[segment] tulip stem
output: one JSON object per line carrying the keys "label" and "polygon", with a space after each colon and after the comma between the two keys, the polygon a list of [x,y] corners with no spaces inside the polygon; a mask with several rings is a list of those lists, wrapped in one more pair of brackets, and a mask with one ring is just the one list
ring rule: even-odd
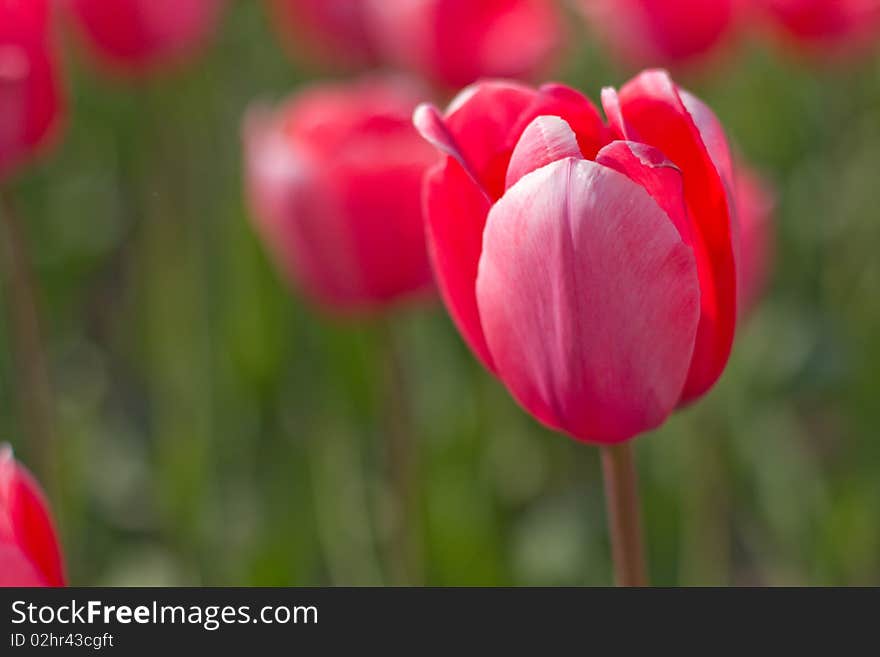
{"label": "tulip stem", "polygon": [[647,573],[641,524],[641,516],[637,474],[630,440],[622,443],[601,447],[601,455],[605,487],[606,501],[615,575],[615,581],[618,586],[647,586]]}
{"label": "tulip stem", "polygon": [[41,337],[36,291],[24,228],[16,211],[9,189],[0,189],[0,266],[5,284],[10,346],[17,372],[16,386],[21,410],[21,419],[28,437],[28,451],[36,474],[48,491],[50,498],[55,499],[57,479],[53,424],[52,395],[45,353]]}
{"label": "tulip stem", "polygon": [[396,585],[417,585],[421,582],[418,531],[418,463],[415,443],[412,433],[412,420],[409,402],[409,391],[403,362],[392,326],[384,325],[383,332],[386,362],[386,388],[384,404],[386,410],[385,447],[392,507],[391,530],[389,545],[389,561],[391,582]]}

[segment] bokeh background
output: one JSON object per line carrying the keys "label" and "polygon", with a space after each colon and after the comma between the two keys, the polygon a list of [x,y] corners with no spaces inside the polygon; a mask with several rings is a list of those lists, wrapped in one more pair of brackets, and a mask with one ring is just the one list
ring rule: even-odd
{"label": "bokeh background", "polygon": [[[57,150],[18,179],[13,192],[30,242],[54,394],[58,481],[46,482],[63,538],[71,583],[82,585],[365,585],[391,582],[386,555],[391,516],[382,446],[388,406],[405,409],[419,455],[418,508],[422,582],[433,585],[605,585],[612,581],[598,450],[547,432],[526,415],[467,351],[439,303],[401,308],[385,320],[350,322],[316,313],[278,277],[252,231],[242,191],[240,120],[254,99],[277,100],[324,72],[283,52],[259,2],[233,2],[211,47],[180,73],[132,85],[96,75],[74,51],[64,58],[72,106],[67,135]],[[776,267],[762,303],[741,328],[728,371],[706,399],[636,442],[652,580],[658,584],[880,584],[880,62],[875,55],[841,65],[800,59],[763,42],[749,42],[718,69],[677,77],[712,105],[744,156],[775,185]],[[554,77],[583,90],[595,100],[602,85],[623,83],[630,73],[612,63],[572,16],[570,44]],[[10,441],[26,465],[33,457],[22,425],[15,364],[6,346],[0,349],[0,439]],[[9,344],[6,313],[0,324],[0,345]],[[398,363],[404,386],[389,374]]]}

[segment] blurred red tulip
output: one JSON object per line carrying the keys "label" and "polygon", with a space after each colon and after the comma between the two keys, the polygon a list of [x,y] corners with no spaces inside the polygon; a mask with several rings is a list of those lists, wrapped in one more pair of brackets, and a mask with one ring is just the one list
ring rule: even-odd
{"label": "blurred red tulip", "polygon": [[248,113],[244,127],[247,185],[258,229],[282,270],[298,281],[308,294],[330,308],[346,311],[368,309],[430,289],[432,279],[426,251],[420,204],[420,189],[423,172],[437,159],[432,149],[419,138],[411,123],[412,110],[425,95],[419,85],[400,78],[368,77],[352,83],[320,84],[299,92],[277,112],[259,106]]}
{"label": "blurred red tulip", "polygon": [[716,51],[731,36],[737,0],[713,0],[706,2],[695,2],[691,0],[579,0],[585,15],[596,31],[620,57],[633,66],[682,64],[702,58]]}
{"label": "blurred red tulip", "polygon": [[603,102],[610,126],[605,125],[595,107],[575,90],[554,83],[535,90],[509,81],[482,82],[460,93],[443,116],[431,105],[421,105],[414,116],[417,127],[446,157],[427,173],[423,198],[429,245],[440,289],[452,316],[474,353],[502,380],[521,404],[545,424],[584,441],[613,444],[660,425],[676,407],[701,395],[713,385],[727,364],[736,322],[736,271],[728,194],[733,177],[729,151],[719,120],[701,101],[675,85],[663,71],[645,71],[620,90],[604,89]]}
{"label": "blurred red tulip", "polygon": [[0,586],[65,586],[65,578],[61,552],[46,499],[38,484],[24,468],[14,460],[11,448],[7,445],[0,445]]}
{"label": "blurred red tulip", "polygon": [[376,42],[390,62],[444,85],[457,88],[483,77],[531,78],[541,73],[563,42],[561,18],[556,3],[546,0],[368,0]]}
{"label": "blurred red tulip", "polygon": [[86,46],[98,63],[107,70],[126,75],[146,75],[183,61],[202,45],[217,26],[225,0],[65,0],[70,14],[82,33]]}
{"label": "blurred red tulip", "polygon": [[754,0],[757,6],[765,12],[778,30],[782,32],[784,38],[800,49],[822,53],[835,53],[840,54],[862,50],[880,39],[880,0]]}
{"label": "blurred red tulip", "polygon": [[740,255],[738,265],[739,277],[739,299],[740,317],[745,318],[757,304],[765,289],[771,268],[774,238],[772,222],[774,203],[772,194],[767,184],[753,171],[740,165],[736,173],[735,193],[740,234]]}
{"label": "blurred red tulip", "polygon": [[51,36],[51,6],[47,0],[0,0],[0,182],[52,137],[64,111],[58,68]]}
{"label": "blurred red tulip", "polygon": [[292,48],[297,49],[303,47],[322,61],[346,65],[370,65],[376,62],[376,54],[367,11],[367,0],[268,0],[272,9],[276,24]]}

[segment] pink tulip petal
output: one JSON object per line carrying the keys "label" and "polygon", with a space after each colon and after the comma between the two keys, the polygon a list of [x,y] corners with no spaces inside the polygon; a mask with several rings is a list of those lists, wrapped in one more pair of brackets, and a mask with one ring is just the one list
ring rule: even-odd
{"label": "pink tulip petal", "polygon": [[729,192],[733,189],[733,182],[734,178],[732,158],[729,144],[722,125],[712,110],[698,98],[686,90],[678,89],[681,101],[693,120],[699,131],[705,146],[724,184]]}
{"label": "pink tulip petal", "polygon": [[582,153],[589,159],[611,139],[596,107],[583,95],[563,85],[547,84],[536,91],[520,84],[507,81],[486,81],[471,86],[460,93],[448,108],[444,119],[445,133],[437,123],[439,118],[423,108],[416,118],[418,127],[429,140],[442,151],[464,162],[463,166],[473,174],[492,200],[498,200],[505,189],[506,174],[511,154],[523,131],[536,118],[543,115],[560,117],[566,120],[576,134]]}
{"label": "pink tulip petal", "polygon": [[551,83],[541,86],[533,101],[520,117],[509,137],[509,148],[512,150],[523,131],[538,116],[557,116],[563,118],[569,125],[576,135],[581,152],[586,159],[593,159],[598,151],[611,140],[611,136],[597,109],[589,99],[579,92],[564,85]]}
{"label": "pink tulip petal", "polygon": [[528,173],[558,160],[570,157],[578,159],[583,158],[575,135],[568,123],[559,117],[551,116],[542,116],[535,119],[524,131],[513,153],[507,174],[506,187],[509,188]]}
{"label": "pink tulip petal", "polygon": [[[14,461],[11,448],[0,446],[0,543],[13,547],[5,551],[4,558],[19,563],[23,557],[32,567],[24,570],[22,577],[31,578],[36,570],[46,586],[63,586],[65,582],[64,568],[57,536],[48,508],[48,504],[40,487],[28,472]],[[14,556],[15,551],[20,553],[21,558]]]}
{"label": "pink tulip petal", "polygon": [[438,109],[430,103],[422,103],[416,109],[413,116],[413,123],[423,138],[442,153],[455,159],[461,166],[473,179],[475,183],[480,184],[476,173],[471,168],[460,147],[446,125]]}
{"label": "pink tulip petal", "polygon": [[452,318],[466,342],[487,368],[494,372],[494,364],[485,341],[477,307],[475,291],[478,264],[482,249],[483,229],[491,204],[485,193],[455,159],[449,158],[429,170],[425,177],[423,200],[429,254],[433,264],[439,289]]}
{"label": "pink tulip petal", "polygon": [[[702,309],[693,362],[682,397],[683,404],[705,393],[719,377],[729,357],[736,323],[736,297],[735,236],[727,189],[719,172],[722,168],[714,161],[698,126],[682,100],[678,90],[664,71],[648,71],[639,75],[622,88],[619,95],[621,109],[626,122],[638,133],[640,140],[657,148],[683,171],[685,195],[694,235],[694,247],[700,274]],[[710,141],[721,137],[710,128],[706,131]],[[711,148],[717,153],[722,149],[716,142]]]}
{"label": "pink tulip petal", "polygon": [[697,97],[683,89],[678,89],[681,100],[697,127],[704,144],[714,164],[724,186],[730,212],[730,220],[731,234],[734,256],[734,261],[738,263],[740,259],[740,223],[738,215],[737,205],[734,199],[735,189],[735,178],[733,160],[728,140],[720,121],[711,109]]}
{"label": "pink tulip petal", "polygon": [[522,115],[536,97],[537,92],[526,86],[506,81],[487,81],[473,85],[463,91],[452,101],[445,117],[445,125],[480,184],[494,200],[503,193],[506,170],[516,137],[511,137],[511,133]]}
{"label": "pink tulip petal", "polygon": [[616,90],[612,87],[604,87],[601,92],[601,99],[602,105],[609,123],[609,127],[610,131],[615,138],[621,140],[628,140],[639,141],[630,135],[629,128],[625,122],[621,111],[619,97]]}
{"label": "pink tulip petal", "polygon": [[603,148],[596,157],[596,162],[609,167],[625,175],[633,181],[645,188],[672,221],[684,242],[693,248],[693,230],[687,214],[681,171],[658,150],[645,144],[634,142],[616,141]]}
{"label": "pink tulip petal", "polygon": [[10,544],[0,544],[0,588],[11,587],[44,587],[48,586],[46,579],[32,562],[16,547]]}
{"label": "pink tulip petal", "polygon": [[616,171],[590,161],[566,158],[525,175],[492,209],[487,222],[477,284],[478,306],[486,339],[500,376],[520,403],[544,423],[582,440],[606,443],[624,440],[659,425],[678,403],[691,359],[699,314],[699,290],[693,253],[679,237],[671,221],[643,188]]}

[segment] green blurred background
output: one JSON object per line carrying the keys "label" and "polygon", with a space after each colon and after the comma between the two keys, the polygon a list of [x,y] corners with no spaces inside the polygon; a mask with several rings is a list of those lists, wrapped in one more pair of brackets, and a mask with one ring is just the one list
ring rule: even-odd
{"label": "green blurred background", "polygon": [[[201,59],[181,74],[139,85],[102,80],[73,53],[66,57],[72,113],[61,147],[20,179],[13,192],[31,244],[54,390],[59,480],[49,483],[73,585],[365,585],[391,582],[386,556],[392,519],[383,445],[389,405],[408,412],[419,455],[418,506],[423,582],[434,585],[610,585],[611,568],[597,449],[545,431],[524,414],[466,350],[440,305],[402,309],[384,321],[352,323],[321,316],[300,301],[274,273],[250,227],[242,194],[239,125],[244,109],[253,99],[280,99],[319,73],[285,57],[258,2],[231,4],[220,35]],[[742,328],[727,373],[704,401],[672,418],[662,430],[636,441],[652,579],[656,584],[880,584],[880,122],[880,60],[818,68],[753,43],[716,72],[679,79],[713,106],[744,155],[776,185],[777,265],[763,304]],[[597,98],[601,86],[626,80],[572,23],[572,45],[557,76]],[[25,464],[32,459],[19,409],[14,360],[6,347],[0,349],[0,440],[10,441]],[[396,352],[406,384],[393,388],[389,373]],[[10,343],[4,312],[0,345]]]}

